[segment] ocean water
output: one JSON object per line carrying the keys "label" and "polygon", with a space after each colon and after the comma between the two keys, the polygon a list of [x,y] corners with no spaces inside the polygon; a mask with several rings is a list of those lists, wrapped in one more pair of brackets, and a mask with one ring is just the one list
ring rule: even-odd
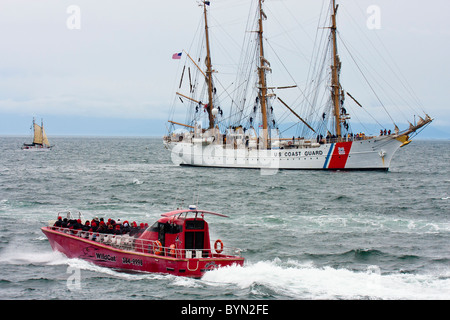
{"label": "ocean water", "polygon": [[[34,299],[169,300],[296,300],[325,299],[338,300],[359,299],[450,300],[450,141],[415,141],[395,154],[390,172],[360,172],[280,171],[273,175],[261,175],[260,170],[191,168],[174,165],[161,140],[154,138],[90,138],[60,137],[51,139],[54,149],[47,152],[28,152],[20,150],[20,145],[28,139],[21,137],[0,137],[0,300]],[[87,219],[97,216],[127,219],[152,224],[162,213],[194,203],[200,208],[227,214],[230,218],[212,217],[208,219],[213,237],[218,237],[227,245],[241,249],[246,261],[244,266],[225,268],[208,272],[199,280],[160,274],[132,274],[99,267],[85,261],[70,259],[52,250],[40,228],[62,211],[81,212]],[[76,273],[79,280],[76,287],[71,280]]]}

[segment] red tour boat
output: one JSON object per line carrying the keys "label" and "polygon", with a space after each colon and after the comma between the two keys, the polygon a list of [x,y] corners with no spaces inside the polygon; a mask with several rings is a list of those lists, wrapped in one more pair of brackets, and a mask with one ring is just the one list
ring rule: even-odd
{"label": "red tour boat", "polygon": [[205,214],[226,217],[226,215],[197,209],[192,205],[189,209],[172,211],[162,214],[162,218],[149,227],[133,234],[118,234],[87,231],[73,229],[51,225],[40,228],[47,237],[53,250],[61,252],[70,258],[84,259],[100,266],[133,271],[165,273],[181,276],[196,277],[201,277],[206,271],[235,264],[243,266],[244,258],[240,256],[240,250],[224,247],[223,242],[218,239],[212,244],[210,237],[208,224],[204,219]]}

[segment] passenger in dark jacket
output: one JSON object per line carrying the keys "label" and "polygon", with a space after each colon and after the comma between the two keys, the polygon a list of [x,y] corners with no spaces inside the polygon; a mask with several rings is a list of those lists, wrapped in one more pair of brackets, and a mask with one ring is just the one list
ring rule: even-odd
{"label": "passenger in dark jacket", "polygon": [[62,227],[62,217],[60,216],[58,216],[58,219],[54,224],[55,227]]}
{"label": "passenger in dark jacket", "polygon": [[89,231],[91,228],[89,220],[88,219],[85,223],[85,224],[82,229],[84,230],[82,231]]}

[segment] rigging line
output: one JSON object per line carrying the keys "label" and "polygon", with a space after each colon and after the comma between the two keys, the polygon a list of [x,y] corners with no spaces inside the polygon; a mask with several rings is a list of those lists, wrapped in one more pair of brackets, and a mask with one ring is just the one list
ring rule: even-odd
{"label": "rigging line", "polygon": [[[286,66],[282,61],[277,53],[272,46],[270,42],[266,38],[266,42],[270,47],[277,58],[288,74],[291,79],[297,87],[298,89],[306,100],[308,103],[309,101],[304,92],[298,85],[298,84],[292,75],[289,71]],[[310,105],[312,108],[311,102]]]}
{"label": "rigging line", "polygon": [[343,44],[353,61],[364,78],[366,82],[372,91],[383,108],[395,126],[395,122],[391,116],[382,102],[378,95],[375,91],[365,75],[362,71],[351,52],[349,50],[345,42],[341,39],[341,43]]}
{"label": "rigging line", "polygon": [[[352,116],[356,117],[356,118],[359,123],[364,129],[365,132],[369,132],[368,128],[367,128],[364,124],[359,118],[357,115],[357,112],[355,112],[351,112]],[[380,124],[379,124],[377,120],[372,117],[377,123],[380,127],[384,128],[385,127]],[[353,110],[352,106],[348,104],[346,104],[346,106],[351,108]],[[367,112],[364,108],[362,109],[366,112]],[[370,113],[369,114],[368,112],[369,116],[371,116]]]}
{"label": "rigging line", "polygon": [[[212,38],[214,42],[216,47],[220,47],[221,48],[220,52],[225,55],[226,55],[229,60],[233,62],[233,65],[236,65],[236,62],[234,60],[234,55],[230,54],[230,53],[226,46],[224,46],[220,40],[223,39],[223,36],[218,36],[216,33],[212,32],[211,34],[211,38]],[[229,36],[227,37],[233,40],[232,42],[235,46],[239,48],[234,39],[227,33],[223,27],[219,26],[225,35]],[[217,63],[214,64],[217,65]]]}
{"label": "rigging line", "polygon": [[278,35],[271,36],[271,39],[273,39],[281,35],[283,35],[287,36],[287,37],[291,43],[291,45],[297,49],[292,51],[294,51],[301,54],[304,58],[306,60],[309,62],[309,59],[306,54],[304,54],[302,50],[293,39],[290,34],[290,32],[285,29],[284,26],[286,24],[280,23],[281,22],[277,19],[277,15],[275,14],[276,13],[272,14],[273,11],[268,7],[264,8],[268,11],[271,17],[273,17],[273,20],[275,20],[281,28],[283,32],[278,34]]}
{"label": "rigging line", "polygon": [[[224,28],[223,24],[219,23],[218,20],[217,21],[215,17],[211,17],[210,15],[210,21],[211,19],[214,23],[215,21],[215,25],[210,25],[210,28],[218,28],[223,31],[221,32],[226,35],[234,46],[239,49],[240,47],[240,46],[235,39],[236,38],[232,36],[228,33],[226,28]],[[227,23],[226,26],[229,26],[230,24],[231,23]]]}
{"label": "rigging line", "polygon": [[[360,106],[373,120],[377,123],[380,127],[385,128],[382,124],[378,122],[376,118],[373,117],[371,113],[368,112],[365,108]],[[360,124],[364,126],[364,125],[359,119],[357,120],[361,123]],[[352,114],[356,116],[356,113],[352,113]],[[395,126],[395,123],[394,124]]]}
{"label": "rigging line", "polygon": [[[316,65],[314,68],[317,69],[315,78],[310,81],[314,82],[315,80],[315,85],[311,87],[309,95],[312,95],[312,99],[311,110],[311,115],[315,114],[318,118],[320,116],[317,109],[313,107],[317,105],[317,101],[320,91],[320,87],[323,83],[327,92],[328,88],[328,84],[327,82],[330,77],[326,71],[325,66],[327,59],[328,55],[328,51],[330,47],[330,41],[328,40],[326,45],[326,49],[322,55],[321,62],[318,69]],[[320,61],[317,59],[316,64]]]}
{"label": "rigging line", "polygon": [[[367,64],[374,73],[378,75],[381,80],[390,88],[391,88],[395,95],[409,107],[414,111],[414,109],[410,107],[410,102],[409,102],[401,95],[399,91],[394,89],[390,82],[384,77],[380,74],[376,67],[373,66],[373,63],[368,63],[370,64]],[[393,99],[383,88],[378,82],[375,78],[373,81],[380,86],[386,96],[387,99],[388,97],[393,104],[395,106],[397,105],[396,104]],[[400,108],[395,108],[402,114],[405,119],[408,119]],[[341,35],[339,33],[339,37],[342,42],[344,41]],[[361,59],[366,55],[361,55],[360,59]],[[352,49],[354,52],[357,51],[353,48]],[[385,60],[385,62],[388,66],[389,68],[389,66]],[[374,49],[378,52],[375,47]],[[367,47],[369,49],[369,53],[371,50]],[[390,70],[394,72],[392,69]],[[373,43],[372,46],[373,48]]]}
{"label": "rigging line", "polygon": [[[402,80],[389,65],[388,66],[392,71],[399,81],[401,85],[406,91],[409,94],[412,101],[409,102],[405,100],[405,98],[397,91],[399,90],[393,91],[395,92],[400,96],[402,97],[402,100],[406,102],[406,106],[408,106],[413,112],[417,112],[420,113],[416,110],[422,110],[423,113],[427,113],[424,110],[422,102],[421,102],[417,96],[413,91],[411,87],[407,87],[408,84],[406,79]],[[411,103],[415,104],[415,105],[414,109],[411,105]]]}
{"label": "rigging line", "polygon": [[[195,32],[188,50],[187,51],[187,52],[191,52],[195,42],[197,41],[201,42],[203,41],[203,37],[199,36],[201,31],[203,28],[203,20],[204,19],[200,18],[198,24],[197,23],[197,28]],[[203,13],[201,13],[201,18],[203,15]],[[198,44],[197,45],[198,47]]]}
{"label": "rigging line", "polygon": [[226,94],[228,98],[230,98],[232,101],[231,93],[228,93],[228,89],[235,83],[231,83],[228,87],[224,87],[224,86],[218,78],[219,77],[215,77],[215,82],[217,82],[222,88],[222,92],[218,95],[216,99],[220,101],[222,100],[221,96],[224,94]]}
{"label": "rigging line", "polygon": [[[314,55],[319,56],[318,52],[323,52],[321,48],[321,44],[323,44],[326,42],[322,39],[326,38],[326,32],[320,32],[320,36],[319,45],[317,48],[317,53],[313,52],[316,45],[318,38],[319,32],[322,28],[319,26],[324,25],[325,25],[325,21],[328,20],[328,12],[331,11],[332,5],[331,1],[330,3],[329,1],[329,6],[327,10],[325,11],[324,9],[325,5],[325,1],[322,2],[322,7],[320,11],[320,15],[318,20],[315,38],[314,47],[312,53],[311,61]],[[310,69],[308,73],[308,77],[309,77],[311,70],[311,66],[310,64]],[[326,13],[323,15],[324,11]],[[326,45],[329,46],[329,43]],[[315,65],[314,68],[316,67]]]}
{"label": "rigging line", "polygon": [[[391,88],[394,93],[407,105],[409,105],[409,104],[398,91],[396,91],[390,83],[383,77],[382,77],[376,69],[374,69],[374,72],[378,75],[379,75],[381,79],[385,82],[388,87]],[[396,106],[396,104],[394,100],[390,97],[389,96],[388,92],[383,89],[376,79],[373,79],[374,82],[380,86],[381,90],[383,90],[384,93],[386,97],[387,98],[391,101],[394,106]],[[400,108],[397,107],[397,109],[403,116],[406,120],[408,118],[403,112]]]}
{"label": "rigging line", "polygon": [[[423,104],[420,99],[415,93],[413,89],[409,84],[406,77],[402,74],[401,70],[398,67],[389,51],[386,47],[384,43],[379,36],[377,32],[375,32],[375,36],[376,36],[379,42],[383,47],[385,51],[389,56],[393,63],[394,67],[397,67],[397,70],[398,74],[394,71],[390,64],[385,60],[383,55],[380,54],[381,58],[385,61],[386,64],[391,70],[405,89],[405,90],[409,92],[413,99],[415,99],[418,107],[421,108],[424,113],[426,112],[423,109]],[[356,3],[359,8],[362,13],[363,11],[358,3],[356,0]],[[371,43],[374,48],[379,52],[376,46],[375,46]]]}
{"label": "rigging line", "polygon": [[292,11],[292,10],[289,9],[284,2],[281,1],[281,3],[285,8],[287,11],[297,24],[302,30],[312,43],[314,43],[314,40],[310,37],[309,33],[307,33],[305,29],[297,20]]}
{"label": "rigging line", "polygon": [[[228,88],[224,88],[224,87],[220,81],[216,78],[216,80],[222,88],[223,90],[222,94],[225,93],[231,101],[231,107],[229,108],[232,108],[233,104],[236,104],[237,107],[237,105],[235,101],[232,98],[231,93],[228,93],[227,89],[231,86],[233,85],[233,83],[229,85],[229,87]],[[222,117],[222,120],[218,120],[218,122],[223,122],[227,121],[231,118],[231,114],[230,117]],[[221,101],[220,96],[221,94],[215,99]],[[223,104],[219,102],[215,104]]]}
{"label": "rigging line", "polygon": [[[310,62],[307,75],[307,83],[316,83],[312,86],[308,86],[307,92],[308,92],[306,100],[310,103],[311,114],[317,113],[316,114],[318,117],[317,110],[314,109],[314,105],[316,105],[318,90],[324,70],[323,66],[324,66],[326,60],[328,49],[323,51],[323,47],[329,47],[329,40],[324,40],[327,39],[325,32],[320,32],[320,40],[319,37],[319,30],[324,29],[320,27],[323,23],[324,24],[322,16],[324,11],[325,2],[322,2],[322,8],[321,13],[318,20],[314,43],[313,49],[311,55]],[[324,52],[325,54],[320,54],[320,52]],[[331,6],[327,10],[331,10]],[[323,60],[319,58],[323,56]],[[325,19],[327,16],[325,14]],[[316,57],[315,59],[312,57]]]}
{"label": "rigging line", "polygon": [[[325,21],[328,20],[328,12],[331,11],[332,5],[331,1],[329,4],[328,8],[325,12],[324,8],[325,6],[325,1],[322,1],[322,9],[321,7],[319,18],[317,22],[316,34],[314,40],[314,45],[312,53],[311,51],[311,56],[307,79],[312,79],[312,73],[316,69],[318,60],[315,60],[314,66],[313,66],[312,61],[313,61],[313,57],[318,57],[320,56],[319,52],[323,52],[322,45],[323,44],[325,43],[324,38],[326,38],[326,32],[320,32],[320,39],[318,43],[318,40],[319,30],[323,29],[320,25],[325,25]],[[317,42],[320,46],[317,46],[317,50],[315,50]],[[312,69],[311,70],[312,65],[313,67]],[[322,21],[323,18],[323,23]],[[327,46],[329,45],[328,43]]]}
{"label": "rigging line", "polygon": [[294,124],[285,129],[281,131],[280,130],[280,135],[281,137],[283,133],[289,130],[293,127],[299,124],[300,123],[294,123]]}
{"label": "rigging line", "polygon": [[[423,105],[419,97],[417,96],[412,88],[407,81],[406,77],[404,77],[402,73],[398,70],[399,75],[397,75],[392,69],[393,68],[388,65],[391,69],[392,70],[394,74],[396,74],[400,82],[407,91],[411,94],[414,99],[416,99],[416,103],[418,104],[418,107],[422,109],[422,112],[426,113],[423,108]],[[389,52],[385,46],[383,42],[381,42],[381,39],[379,39],[381,44],[392,59],[393,59]],[[401,78],[400,80],[400,75],[403,79],[403,82]],[[379,38],[380,37],[376,34],[377,37]]]}
{"label": "rigging line", "polygon": [[[406,91],[406,92],[410,94],[414,104],[417,104],[417,100],[414,102],[414,97],[409,90],[405,85],[402,80],[386,59],[384,55],[382,55],[379,49],[379,46],[375,46],[373,42],[370,39],[364,32],[360,32],[362,38],[360,42],[364,44],[370,53],[375,52],[379,55],[376,56],[381,58],[384,63],[396,78],[401,84]],[[408,102],[405,98],[399,91],[394,89],[391,84],[387,81],[385,76],[380,76],[380,79],[383,79],[384,81],[393,91],[409,108],[415,112],[417,112],[410,105],[412,101]],[[353,16],[348,14],[348,12],[344,11],[349,17],[357,27],[357,22],[354,20]],[[375,73],[379,74],[376,67],[373,66],[373,63],[370,63],[369,66],[373,69]],[[384,45],[380,38],[379,38],[377,33],[375,31],[375,35],[376,35],[380,44]],[[365,43],[366,40],[370,47]],[[364,57],[368,54],[363,54],[365,55],[360,57]],[[386,48],[385,48],[387,53],[389,53]],[[357,31],[360,28],[356,28]],[[354,52],[356,50],[353,48]],[[375,59],[372,60],[375,61]]]}
{"label": "rigging line", "polygon": [[[223,119],[226,120],[230,120],[231,123],[237,123],[241,122],[241,120],[233,121],[231,121],[232,117],[235,117],[236,115],[242,113],[240,112],[242,111],[239,110],[235,111],[235,113],[232,113],[230,110],[230,116],[226,118]],[[248,117],[250,116],[246,116],[245,118],[244,116],[244,119]],[[242,120],[242,117],[241,118]]]}
{"label": "rigging line", "polygon": [[236,115],[235,122],[239,122],[239,119],[243,117],[242,116],[243,112],[252,105],[253,105],[253,99],[255,90],[253,86],[252,75],[252,73],[251,73],[253,69],[249,69],[246,74],[248,75],[242,75],[246,78],[244,79],[249,79],[251,80],[247,80],[242,84],[244,84],[243,88],[239,87],[237,93],[236,99],[240,105],[239,107],[239,104],[236,108],[238,112],[234,115]]}
{"label": "rigging line", "polygon": [[417,131],[413,132],[411,136],[410,135],[410,139],[414,138],[416,136],[426,128],[429,124],[429,123],[427,124],[421,128]]}
{"label": "rigging line", "polygon": [[[240,58],[239,66],[238,70],[236,74],[236,80],[235,82],[237,86],[235,92],[234,96],[233,101],[237,101],[241,104],[241,108],[236,102],[236,108],[237,112],[233,114],[232,107],[230,110],[230,119],[232,114],[235,117],[234,121],[229,120],[234,123],[239,121],[239,114],[241,115],[240,118],[242,118],[242,114],[245,108],[245,103],[248,90],[250,90],[250,82],[245,79],[251,79],[254,62],[254,56],[247,53],[255,51],[256,41],[251,41],[250,36],[246,34],[243,40],[242,48]],[[251,30],[253,25],[255,25],[257,19],[257,15],[255,13],[253,17],[250,14],[246,25],[246,30]],[[257,12],[253,7],[254,3],[253,1],[250,10],[250,12]],[[244,81],[240,80],[244,77]],[[242,85],[247,84],[244,86]]]}

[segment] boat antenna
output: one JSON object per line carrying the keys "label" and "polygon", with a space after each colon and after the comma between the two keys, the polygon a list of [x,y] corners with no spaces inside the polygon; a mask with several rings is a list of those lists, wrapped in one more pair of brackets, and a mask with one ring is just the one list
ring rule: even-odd
{"label": "boat antenna", "polygon": [[[197,191],[197,195],[196,196],[195,192],[195,190],[193,194],[193,199],[192,203],[198,206],[199,199],[199,195],[200,193],[201,192]],[[195,198],[196,198],[196,197],[197,196],[197,201]]]}

